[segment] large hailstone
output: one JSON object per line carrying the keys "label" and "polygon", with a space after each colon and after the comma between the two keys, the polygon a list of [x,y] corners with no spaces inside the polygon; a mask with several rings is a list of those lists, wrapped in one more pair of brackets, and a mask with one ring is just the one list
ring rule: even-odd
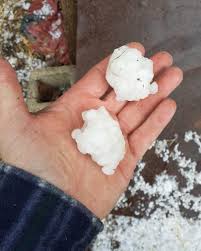
{"label": "large hailstone", "polygon": [[110,175],[114,174],[115,170],[119,164],[120,161],[124,158],[125,152],[125,141],[118,122],[112,118],[108,112],[105,107],[101,107],[96,110],[92,109],[82,113],[82,117],[84,121],[84,125],[81,129],[77,129],[72,132],[72,138],[75,139],[79,151],[84,154],[90,154],[92,159],[99,165],[102,166],[102,170],[106,175]]}
{"label": "large hailstone", "polygon": [[110,86],[113,87],[116,94],[116,99],[119,101],[137,101],[146,98],[148,95],[157,93],[158,89],[158,86],[156,82],[151,83],[153,79],[154,75],[153,70],[153,63],[150,59],[143,57],[142,53],[138,50],[134,48],[131,48],[127,46],[122,46],[121,48],[115,49],[109,61],[109,62],[106,74],[106,78]]}

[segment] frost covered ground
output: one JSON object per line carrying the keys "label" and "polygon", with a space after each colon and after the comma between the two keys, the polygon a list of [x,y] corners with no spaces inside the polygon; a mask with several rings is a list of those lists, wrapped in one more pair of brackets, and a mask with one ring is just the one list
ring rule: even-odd
{"label": "frost covered ground", "polygon": [[[105,221],[105,229],[98,237],[92,249],[98,251],[112,250],[127,251],[201,251],[201,182],[200,163],[184,155],[181,150],[180,144],[193,144],[196,148],[197,153],[201,155],[201,135],[195,132],[189,131],[180,139],[176,136],[171,140],[157,140],[153,145],[151,151],[165,163],[167,163],[166,170],[155,176],[155,181],[151,184],[145,180],[142,174],[147,165],[143,160],[138,164],[132,184],[129,187],[127,193],[123,195],[118,204],[116,210],[123,208],[132,207],[132,203],[128,199],[140,192],[142,201],[137,206],[132,209],[135,217],[131,217],[132,212],[127,216],[110,215]],[[175,170],[175,175],[170,175],[168,172],[172,165]],[[143,213],[144,217],[139,216]],[[143,203],[143,196],[145,199]],[[148,168],[152,168],[150,165]]]}

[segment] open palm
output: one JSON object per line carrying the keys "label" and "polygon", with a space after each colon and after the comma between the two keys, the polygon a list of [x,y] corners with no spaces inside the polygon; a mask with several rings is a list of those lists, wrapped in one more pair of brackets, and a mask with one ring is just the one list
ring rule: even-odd
{"label": "open palm", "polygon": [[[160,52],[152,57],[154,65],[155,78],[159,85],[159,90],[158,94],[150,96],[146,99],[138,102],[120,102],[116,101],[114,92],[110,90],[105,78],[105,71],[107,66],[108,58],[104,60],[90,70],[84,77],[59,99],[44,110],[37,114],[30,114],[27,109],[22,96],[21,89],[17,81],[15,73],[10,66],[5,61],[1,60],[0,65],[1,70],[0,75],[0,112],[1,116],[0,135],[0,154],[4,161],[19,167],[50,182],[81,202],[94,213],[101,218],[105,217],[113,207],[122,193],[126,188],[133,175],[134,169],[137,162],[170,121],[176,110],[176,103],[170,99],[166,99],[171,92],[182,82],[182,71],[176,67],[171,67],[172,63],[172,58],[167,52]],[[83,123],[81,113],[85,110],[99,107],[104,105],[110,112],[114,116],[118,119],[127,143],[127,150],[125,158],[120,164],[114,175],[108,177],[102,173],[100,167],[92,161],[88,155],[82,155],[77,149],[76,145],[71,136],[72,131],[76,128],[82,127]],[[144,54],[144,47],[137,43],[131,43],[129,46],[137,48]]]}

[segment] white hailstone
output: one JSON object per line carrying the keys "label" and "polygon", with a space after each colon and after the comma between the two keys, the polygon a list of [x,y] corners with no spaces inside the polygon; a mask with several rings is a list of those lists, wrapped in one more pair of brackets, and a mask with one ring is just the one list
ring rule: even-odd
{"label": "white hailstone", "polygon": [[153,69],[153,61],[143,56],[142,53],[138,50],[134,48],[130,48],[127,46],[122,46],[121,48],[115,49],[109,61],[109,62],[106,74],[106,78],[110,86],[113,87],[116,94],[116,99],[119,101],[137,101],[143,99],[147,97],[151,94],[154,94],[158,92],[158,86],[156,82],[152,82],[154,76]]}
{"label": "white hailstone", "polygon": [[125,152],[125,141],[118,122],[112,118],[108,112],[105,107],[101,107],[96,110],[92,109],[82,113],[82,117],[84,121],[84,125],[81,129],[77,129],[72,132],[72,138],[76,141],[78,149],[82,154],[90,154],[93,161],[102,167],[102,171],[107,175],[112,175],[122,159],[124,158]]}

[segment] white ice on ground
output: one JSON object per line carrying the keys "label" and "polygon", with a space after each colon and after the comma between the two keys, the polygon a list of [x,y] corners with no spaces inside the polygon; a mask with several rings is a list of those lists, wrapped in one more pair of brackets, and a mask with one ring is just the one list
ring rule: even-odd
{"label": "white ice on ground", "polygon": [[32,3],[26,2],[22,2],[22,7],[24,10],[28,10],[30,8],[31,4]]}
{"label": "white ice on ground", "polygon": [[82,117],[84,121],[84,125],[81,129],[77,129],[72,132],[72,138],[75,139],[79,151],[84,154],[90,154],[92,158],[96,163],[102,167],[102,171],[107,175],[112,175],[122,159],[124,158],[125,152],[125,141],[118,122],[112,118],[108,112],[105,107],[101,107],[97,110],[93,109],[89,110],[82,113]]}
{"label": "white ice on ground", "polygon": [[[138,163],[133,180],[128,189],[128,193],[123,194],[116,208],[122,209],[129,208],[132,217],[125,216],[111,215],[105,220],[105,227],[103,232],[99,234],[97,239],[92,248],[92,251],[171,251],[201,251],[201,199],[199,186],[201,183],[201,175],[199,162],[200,158],[198,156],[198,162],[194,159],[188,157],[182,152],[182,148],[186,149],[188,144],[194,143],[198,151],[200,147],[201,136],[198,132],[188,131],[182,136],[176,135],[171,139],[156,140],[152,147],[152,149],[160,160],[167,164],[164,171],[155,175],[155,180],[150,183],[144,178],[145,168],[154,169],[151,165],[145,162],[146,158],[142,161]],[[130,202],[137,193],[143,198],[134,207]],[[144,218],[136,218],[137,215],[144,215]]]}
{"label": "white ice on ground", "polygon": [[158,92],[158,86],[156,82],[152,83],[154,75],[153,70],[153,61],[143,56],[141,52],[135,48],[131,48],[127,46],[122,46],[121,48],[115,49],[109,61],[108,67],[106,73],[106,78],[110,86],[113,87],[116,94],[116,99],[119,101],[137,101],[143,99],[147,97],[151,94],[154,94]]}
{"label": "white ice on ground", "polygon": [[[131,217],[117,216],[109,217],[107,226],[105,225],[104,231],[99,234],[97,239],[96,244],[92,249],[94,251],[110,251],[114,250],[121,251],[190,251],[200,251],[201,245],[201,231],[200,233],[201,225],[201,221],[196,221],[188,219],[183,218],[179,212],[175,213],[175,215],[167,217],[165,213],[161,210],[157,210],[149,219],[139,219]],[[112,244],[116,240],[118,244],[118,248],[113,249]]]}
{"label": "white ice on ground", "polygon": [[51,6],[48,2],[49,1],[45,0],[43,2],[42,8],[39,9],[34,11],[33,13],[36,15],[41,16],[46,16],[53,15],[54,13],[54,11]]}
{"label": "white ice on ground", "polygon": [[193,141],[199,148],[198,150],[200,154],[201,152],[201,136],[199,135],[198,134],[198,133],[190,131],[189,131],[185,133],[185,141],[188,142]]}
{"label": "white ice on ground", "polygon": [[54,22],[53,22],[51,26],[51,31],[50,29],[49,33],[52,37],[54,39],[58,39],[60,38],[62,34],[61,27],[62,22],[61,17],[62,16],[58,15],[58,19]]}

